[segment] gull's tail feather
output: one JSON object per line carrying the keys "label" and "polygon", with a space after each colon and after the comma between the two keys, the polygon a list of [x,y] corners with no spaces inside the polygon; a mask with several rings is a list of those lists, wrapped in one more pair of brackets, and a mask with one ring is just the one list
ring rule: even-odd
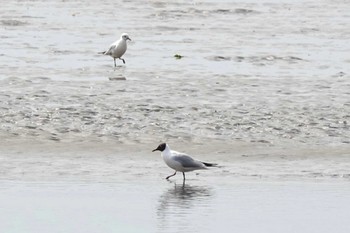
{"label": "gull's tail feather", "polygon": [[105,54],[107,52],[105,51],[101,52],[98,52],[98,54]]}
{"label": "gull's tail feather", "polygon": [[201,162],[207,167],[214,167],[218,165],[218,164],[211,163]]}

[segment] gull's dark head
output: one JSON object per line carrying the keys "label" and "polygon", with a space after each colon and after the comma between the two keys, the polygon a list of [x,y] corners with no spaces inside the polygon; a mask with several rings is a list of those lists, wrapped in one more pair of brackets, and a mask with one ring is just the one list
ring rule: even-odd
{"label": "gull's dark head", "polygon": [[163,151],[166,149],[166,143],[161,143],[157,148],[152,151],[152,152],[157,151],[157,150],[162,152]]}
{"label": "gull's dark head", "polygon": [[127,33],[123,33],[121,36],[121,38],[125,41],[130,40],[131,42],[131,40],[128,34]]}

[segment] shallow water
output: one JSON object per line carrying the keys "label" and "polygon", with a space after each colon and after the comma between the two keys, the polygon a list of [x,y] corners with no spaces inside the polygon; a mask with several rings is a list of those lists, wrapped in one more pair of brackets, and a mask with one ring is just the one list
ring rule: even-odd
{"label": "shallow water", "polygon": [[123,183],[113,184],[104,183],[89,185],[76,183],[50,184],[1,183],[0,202],[1,202],[0,229],[5,232],[17,233],[22,232],[124,232],[211,232],[215,231],[226,232],[238,231],[243,232],[313,232],[318,233],[334,231],[341,233],[350,231],[350,226],[347,218],[350,190],[347,185],[336,183],[299,183],[239,182],[227,184],[223,182],[205,184],[201,182],[183,185],[179,183],[163,182],[157,184],[153,182],[142,183],[142,181],[134,181],[130,184]]}
{"label": "shallow water", "polygon": [[[58,141],[115,140],[122,143],[155,142],[167,140],[200,142],[212,140],[254,142],[272,145],[289,144],[324,145],[329,146],[349,144],[350,92],[348,13],[350,9],[346,1],[266,1],[203,1],[179,1],[172,3],[165,1],[99,1],[95,2],[35,1],[5,2],[0,10],[0,33],[2,42],[0,75],[0,132],[3,138],[22,137]],[[126,64],[114,69],[112,58],[96,54],[118,38],[121,32],[128,32],[132,40],[125,56]],[[175,54],[183,55],[183,59],[174,59]]]}

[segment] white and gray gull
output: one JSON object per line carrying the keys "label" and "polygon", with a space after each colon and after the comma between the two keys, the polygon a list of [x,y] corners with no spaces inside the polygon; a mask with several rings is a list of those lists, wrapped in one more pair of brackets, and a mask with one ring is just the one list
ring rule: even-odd
{"label": "white and gray gull", "polygon": [[186,154],[169,149],[171,148],[166,143],[162,143],[155,149],[151,152],[157,151],[161,151],[161,155],[165,163],[171,168],[175,170],[175,173],[165,178],[168,179],[173,176],[176,175],[177,171],[182,172],[183,176],[183,180],[185,180],[185,172],[188,172],[196,170],[205,169],[208,167],[216,166],[216,164],[208,163],[195,160]]}
{"label": "white and gray gull", "polygon": [[109,49],[105,51],[100,53],[101,54],[107,55],[111,56],[114,60],[114,65],[116,68],[116,60],[117,58],[123,61],[124,65],[125,64],[125,60],[122,57],[126,51],[127,49],[127,40],[131,40],[128,34],[127,33],[123,33],[120,38],[119,40],[118,40],[112,44],[111,44]]}

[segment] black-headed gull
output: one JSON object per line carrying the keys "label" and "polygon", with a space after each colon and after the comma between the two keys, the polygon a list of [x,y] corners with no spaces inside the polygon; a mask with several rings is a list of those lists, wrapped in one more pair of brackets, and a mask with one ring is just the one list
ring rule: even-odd
{"label": "black-headed gull", "polygon": [[207,167],[211,167],[216,165],[217,164],[208,163],[195,160],[186,154],[169,149],[171,148],[166,143],[162,143],[155,149],[151,152],[157,151],[161,151],[161,155],[165,163],[171,168],[175,170],[175,173],[165,178],[168,179],[176,174],[177,171],[182,172],[183,176],[183,180],[185,180],[185,172],[188,172],[201,169],[207,169]]}

